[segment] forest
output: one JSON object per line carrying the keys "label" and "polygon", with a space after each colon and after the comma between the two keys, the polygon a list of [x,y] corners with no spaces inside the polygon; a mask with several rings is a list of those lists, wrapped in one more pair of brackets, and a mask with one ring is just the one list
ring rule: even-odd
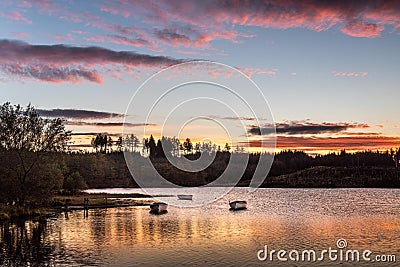
{"label": "forest", "polygon": [[[104,134],[94,135],[92,141],[93,151],[72,151],[67,149],[72,133],[66,130],[62,120],[41,118],[33,106],[23,107],[5,102],[0,108],[0,203],[19,203],[24,206],[26,203],[45,204],[56,194],[73,195],[87,188],[126,187],[138,187],[128,168],[126,161],[133,161],[139,170],[136,174],[149,179],[146,162],[150,159],[152,165],[161,176],[172,183],[183,186],[202,186],[214,181],[225,171],[231,158],[235,155],[248,159],[245,169],[238,182],[238,186],[248,186],[260,158],[260,153],[245,153],[242,147],[232,148],[227,144],[223,147],[210,143],[192,143],[189,137],[182,142],[176,138],[164,137],[156,141],[152,135],[140,142],[136,135],[121,136],[115,140]],[[343,150],[339,153],[332,153],[325,155],[309,155],[301,151],[284,151],[268,156],[273,158],[271,169],[262,186],[267,187],[400,187],[398,175],[399,150],[392,149],[384,152],[376,151],[366,151],[350,153]],[[199,159],[202,155],[213,160],[210,165],[203,170],[195,173],[181,170],[177,166]]]}

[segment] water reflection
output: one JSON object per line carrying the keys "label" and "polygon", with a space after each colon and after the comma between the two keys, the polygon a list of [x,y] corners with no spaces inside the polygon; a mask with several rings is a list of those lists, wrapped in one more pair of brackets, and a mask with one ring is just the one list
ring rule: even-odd
{"label": "water reflection", "polygon": [[[129,266],[141,264],[152,266],[167,266],[176,264],[201,265],[231,265],[250,266],[267,264],[257,261],[256,252],[266,245],[274,249],[314,249],[319,250],[335,247],[337,238],[346,238],[350,248],[362,250],[367,248],[375,253],[387,253],[400,255],[400,239],[399,192],[395,190],[378,191],[374,190],[355,191],[343,190],[261,190],[249,196],[243,189],[236,189],[230,195],[206,207],[190,209],[170,207],[167,214],[157,216],[149,213],[149,207],[134,207],[91,210],[85,215],[83,211],[70,212],[67,219],[62,215],[55,219],[39,222],[28,222],[12,224],[2,224],[0,228],[0,265],[20,266],[25,265],[88,265]],[[227,199],[244,195],[249,202],[248,210],[230,213]],[[280,263],[285,266],[305,264]],[[333,265],[336,263],[324,262],[319,265]],[[274,267],[279,262],[273,262]]]}
{"label": "water reflection", "polygon": [[16,223],[4,223],[0,225],[0,265],[9,266],[22,266],[30,264],[43,264],[49,262],[51,256],[54,250],[54,246],[48,242],[45,241],[48,234],[46,221],[33,222],[29,221],[27,222],[21,221]]}

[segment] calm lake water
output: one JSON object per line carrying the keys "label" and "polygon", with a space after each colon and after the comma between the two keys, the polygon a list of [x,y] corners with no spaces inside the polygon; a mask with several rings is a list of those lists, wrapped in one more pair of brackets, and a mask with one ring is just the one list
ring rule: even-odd
{"label": "calm lake water", "polygon": [[[193,208],[169,207],[167,214],[153,215],[149,213],[149,207],[131,207],[90,210],[86,218],[83,211],[70,212],[68,218],[63,215],[41,222],[28,222],[0,224],[0,265],[7,266],[173,266],[181,265],[196,266],[216,265],[221,266],[316,266],[398,266],[397,262],[358,262],[332,261],[325,255],[324,261],[309,262],[301,260],[302,250],[315,250],[318,258],[324,249],[338,249],[336,241],[341,238],[346,239],[347,247],[342,249],[346,254],[346,250],[371,251],[370,259],[374,260],[376,255],[396,255],[396,260],[400,263],[400,190],[382,189],[260,189],[250,194],[246,188],[235,188],[231,193],[213,203],[203,207]],[[280,262],[275,254],[273,260],[259,261],[256,253],[266,245],[271,250],[297,250],[300,254],[300,261]],[[228,211],[228,200],[243,199],[248,200],[248,209],[243,211]],[[165,194],[175,194],[166,188]],[[137,188],[125,192],[139,192]]]}

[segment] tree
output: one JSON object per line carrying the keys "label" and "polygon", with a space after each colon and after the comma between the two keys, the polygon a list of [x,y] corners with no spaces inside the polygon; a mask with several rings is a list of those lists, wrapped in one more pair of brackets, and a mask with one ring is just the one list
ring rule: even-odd
{"label": "tree", "polygon": [[148,138],[143,138],[143,145],[142,150],[143,154],[144,154],[148,155],[149,153],[149,142]]}
{"label": "tree", "polygon": [[179,150],[180,152],[181,145],[180,141],[177,137],[173,136],[175,137],[171,138],[172,148],[172,152],[173,156],[178,156],[180,155]]}
{"label": "tree", "polygon": [[195,145],[195,149],[196,153],[200,153],[201,151],[201,145],[198,141]]}
{"label": "tree", "polygon": [[190,153],[192,151],[193,147],[193,145],[190,139],[191,138],[186,138],[186,139],[183,144],[183,147],[186,152],[186,153]]}
{"label": "tree", "polygon": [[165,158],[165,152],[164,154],[163,144],[165,143],[161,143],[163,142],[159,139],[157,142],[157,144],[155,150],[156,148],[155,156],[159,158]]}
{"label": "tree", "polygon": [[112,150],[112,148],[114,141],[113,141],[111,136],[109,136],[107,142],[109,153],[112,153],[113,148]]}
{"label": "tree", "polygon": [[97,154],[98,151],[99,153],[99,147],[100,149],[100,153],[106,153],[108,140],[107,137],[107,135],[100,133],[98,133],[95,138],[92,138],[91,143]]}
{"label": "tree", "polygon": [[115,142],[118,152],[121,152],[122,150],[123,144],[123,140],[122,136],[119,136],[116,142]]}
{"label": "tree", "polygon": [[[70,131],[66,131],[63,120],[59,118],[51,119],[45,119],[40,117],[34,107],[29,104],[25,109],[18,105],[12,105],[8,102],[0,106],[0,147],[5,152],[4,155],[13,162],[8,168],[13,174],[17,181],[19,202],[24,203],[27,196],[28,189],[32,192],[35,185],[29,183],[35,179],[34,174],[40,173],[41,179],[53,179],[46,171],[45,166],[41,161],[47,153],[65,151],[67,143],[70,139]],[[31,188],[26,188],[29,184]]]}
{"label": "tree", "polygon": [[231,148],[229,144],[227,142],[225,145],[225,148],[224,148],[226,152],[229,152]]}
{"label": "tree", "polygon": [[107,150],[108,139],[106,134],[102,135],[100,133],[101,137],[101,144],[100,144],[102,152],[105,154],[106,154]]}
{"label": "tree", "polygon": [[66,193],[71,195],[74,194],[83,189],[87,189],[87,186],[84,180],[77,170],[76,171],[72,173],[65,178],[63,184],[63,189],[64,189]]}
{"label": "tree", "polygon": [[174,147],[174,140],[172,138],[166,137],[163,136],[161,139],[161,143],[163,151],[164,158],[166,154],[167,156],[173,155]]}
{"label": "tree", "polygon": [[98,152],[98,149],[100,144],[99,140],[98,135],[97,136],[92,138],[91,140],[91,144],[93,147],[96,153]]}
{"label": "tree", "polygon": [[155,157],[156,155],[156,145],[154,137],[151,135],[148,142],[148,146],[150,151],[150,157]]}
{"label": "tree", "polygon": [[139,145],[139,141],[138,137],[134,134],[131,134],[131,139],[132,145],[133,147],[132,152],[136,152],[137,149]]}

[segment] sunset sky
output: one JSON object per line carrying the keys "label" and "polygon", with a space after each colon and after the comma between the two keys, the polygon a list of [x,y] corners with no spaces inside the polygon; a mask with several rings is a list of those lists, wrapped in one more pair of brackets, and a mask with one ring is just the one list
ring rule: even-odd
{"label": "sunset sky", "polygon": [[[400,77],[400,1],[298,1],[294,0],[258,1],[126,1],[79,1],[75,0],[53,1],[48,0],[22,1],[5,0],[0,2],[0,101],[24,105],[30,103],[39,109],[42,116],[66,118],[68,129],[73,129],[75,144],[81,147],[89,144],[93,133],[101,132],[113,134],[114,139],[121,131],[124,118],[129,117],[130,131],[142,130],[144,122],[138,114],[124,114],[132,96],[142,83],[152,75],[169,66],[193,60],[206,60],[218,62],[237,68],[253,80],[258,85],[268,102],[275,121],[278,149],[298,149],[313,153],[324,153],[346,149],[351,151],[369,149],[373,150],[400,147],[399,91]],[[180,138],[190,137],[194,140],[210,139],[222,144],[227,140],[224,132],[216,125],[204,121],[191,124]],[[269,135],[262,135],[250,116],[238,121],[244,124],[252,147],[256,148]],[[211,105],[207,109],[207,115],[223,124],[235,126],[236,120]],[[149,121],[148,133],[159,131],[161,124],[157,121]],[[167,111],[161,108],[157,116],[163,117]],[[186,111],[186,121],[196,115]],[[261,127],[268,127],[268,121],[261,121]],[[177,119],[175,127],[182,127]]]}

